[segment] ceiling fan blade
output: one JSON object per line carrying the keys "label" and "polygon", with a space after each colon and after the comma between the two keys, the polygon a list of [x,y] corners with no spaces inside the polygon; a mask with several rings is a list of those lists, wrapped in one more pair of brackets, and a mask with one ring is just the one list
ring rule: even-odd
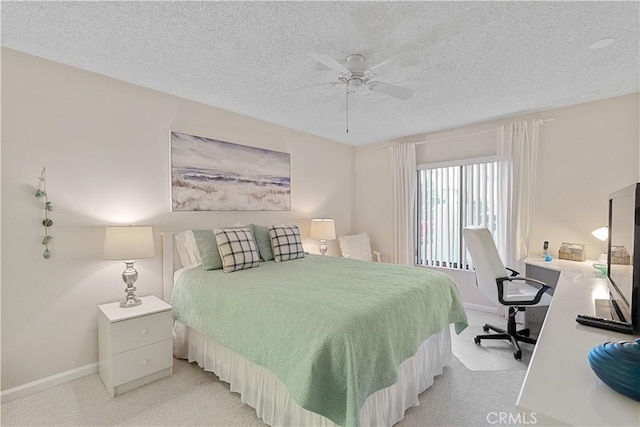
{"label": "ceiling fan blade", "polygon": [[418,64],[418,58],[416,54],[412,52],[405,52],[399,54],[380,63],[368,69],[365,73],[368,77],[381,76],[402,68],[413,66]]}
{"label": "ceiling fan blade", "polygon": [[315,87],[324,86],[328,85],[335,86],[341,83],[339,82],[328,82],[326,83],[322,83],[310,85],[299,87],[292,88],[289,90],[297,90],[310,88]]}
{"label": "ceiling fan blade", "polygon": [[381,93],[405,100],[413,96],[416,90],[408,88],[394,85],[382,82],[371,82],[368,87],[372,90]]}
{"label": "ceiling fan blade", "polygon": [[314,53],[308,55],[318,62],[333,70],[343,73],[351,75],[350,71],[336,60],[329,55],[323,54]]}

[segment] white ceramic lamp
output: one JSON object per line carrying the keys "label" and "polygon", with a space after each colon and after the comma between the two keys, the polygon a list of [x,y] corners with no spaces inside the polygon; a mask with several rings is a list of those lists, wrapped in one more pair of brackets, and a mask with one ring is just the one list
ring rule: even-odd
{"label": "white ceramic lamp", "polygon": [[110,260],[123,260],[127,266],[122,274],[122,278],[126,285],[126,299],[120,302],[120,307],[126,308],[136,306],[141,304],[141,300],[136,297],[134,284],[138,277],[138,274],[134,267],[134,260],[153,257],[155,255],[152,231],[152,227],[115,226],[117,227],[106,227],[104,246],[103,258]]}
{"label": "white ceramic lamp", "polygon": [[335,223],[334,219],[312,219],[311,223],[310,232],[310,238],[316,240],[320,240],[320,245],[319,249],[321,254],[325,255],[327,251],[326,240],[332,240],[336,238],[335,227]]}

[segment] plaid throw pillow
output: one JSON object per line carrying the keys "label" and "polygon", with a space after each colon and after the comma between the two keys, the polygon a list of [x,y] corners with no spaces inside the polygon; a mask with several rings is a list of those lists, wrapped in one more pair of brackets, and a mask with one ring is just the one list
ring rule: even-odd
{"label": "plaid throw pillow", "polygon": [[302,244],[299,230],[297,226],[272,226],[269,227],[269,235],[271,239],[271,243],[274,259],[277,262],[291,260],[304,257],[304,250]]}
{"label": "plaid throw pillow", "polygon": [[215,229],[214,232],[222,261],[223,269],[226,273],[260,266],[260,259],[256,244],[250,227],[243,227],[241,228],[231,228]]}

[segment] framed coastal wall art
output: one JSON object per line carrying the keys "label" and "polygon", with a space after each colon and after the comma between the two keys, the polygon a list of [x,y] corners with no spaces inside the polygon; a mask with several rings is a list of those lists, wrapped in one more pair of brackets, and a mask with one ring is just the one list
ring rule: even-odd
{"label": "framed coastal wall art", "polygon": [[171,195],[172,211],[291,211],[290,154],[276,151],[242,145],[173,131],[171,135]]}

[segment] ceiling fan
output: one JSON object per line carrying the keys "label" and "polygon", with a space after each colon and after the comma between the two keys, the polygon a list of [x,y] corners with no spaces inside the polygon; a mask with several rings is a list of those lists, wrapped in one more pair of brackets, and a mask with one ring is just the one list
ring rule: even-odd
{"label": "ceiling fan", "polygon": [[364,55],[356,54],[348,55],[344,64],[325,54],[314,53],[308,55],[321,64],[339,73],[336,81],[308,86],[304,88],[319,86],[330,85],[334,87],[340,85],[345,85],[345,98],[344,105],[347,112],[347,125],[346,130],[348,134],[348,102],[349,94],[355,93],[364,88],[403,100],[409,99],[416,92],[412,89],[379,81],[376,78],[400,69],[416,65],[418,61],[417,55],[412,52],[403,52],[371,67],[366,67]]}

